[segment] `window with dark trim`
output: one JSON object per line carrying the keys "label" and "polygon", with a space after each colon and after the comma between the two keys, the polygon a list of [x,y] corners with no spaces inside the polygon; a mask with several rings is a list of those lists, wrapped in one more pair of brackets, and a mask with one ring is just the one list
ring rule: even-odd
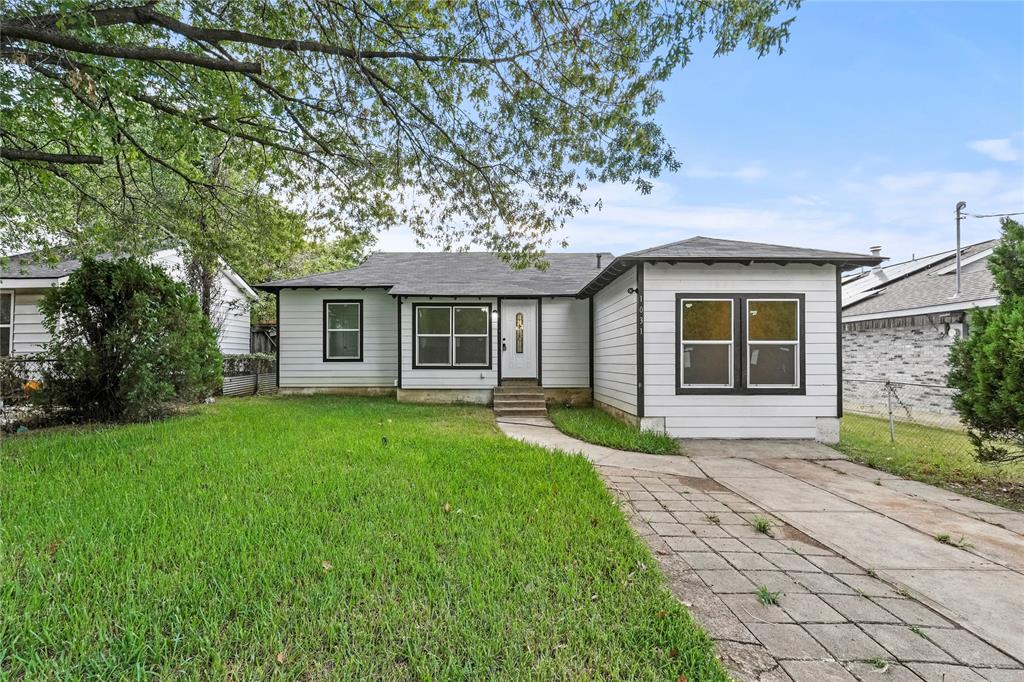
{"label": "window with dark trim", "polygon": [[324,361],[361,361],[363,348],[362,337],[363,316],[362,311],[362,300],[325,300],[323,312]]}
{"label": "window with dark trim", "polygon": [[676,294],[676,393],[693,393],[804,394],[804,294]]}
{"label": "window with dark trim", "polygon": [[12,354],[13,337],[12,339],[13,319],[13,292],[0,292],[0,357],[7,357]]}
{"label": "window with dark trim", "polygon": [[491,306],[487,304],[441,304],[425,303],[413,305],[413,332],[414,368],[490,368],[491,322]]}

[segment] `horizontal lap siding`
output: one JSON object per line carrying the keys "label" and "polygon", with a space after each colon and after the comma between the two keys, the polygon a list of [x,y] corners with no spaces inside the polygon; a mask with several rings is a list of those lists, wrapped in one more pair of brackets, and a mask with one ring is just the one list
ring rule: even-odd
{"label": "horizontal lap siding", "polygon": [[[499,333],[496,317],[493,313],[498,310],[496,297],[482,298],[436,297],[432,299],[425,297],[402,297],[402,389],[493,389],[497,384],[497,345],[499,341]],[[429,304],[463,303],[467,305],[490,304],[492,312],[491,319],[491,368],[458,369],[446,368],[413,369],[413,347],[412,343],[413,325],[412,311],[414,303]]]}
{"label": "horizontal lap siding", "polygon": [[[792,265],[784,266],[761,264],[746,266],[733,264],[697,265],[647,264],[644,279],[645,333],[645,417],[665,417],[666,430],[673,436],[691,438],[814,438],[817,434],[817,417],[836,417],[837,401],[836,291],[835,270],[832,266]],[[675,297],[677,293],[738,293],[805,294],[805,331],[806,395],[676,395],[676,354]]]}
{"label": "horizontal lap siding", "polygon": [[541,303],[542,327],[542,381],[544,386],[552,388],[585,387],[589,385],[589,301],[570,298],[543,299]]}
{"label": "horizontal lap siding", "polygon": [[[397,378],[397,332],[396,301],[382,290],[338,289],[285,289],[280,292],[280,384],[282,388],[379,387],[393,387]],[[323,300],[359,300],[363,301],[363,360],[359,362],[324,362],[323,357]]]}
{"label": "horizontal lap siding", "polygon": [[594,296],[594,399],[612,406],[632,415],[637,415],[636,295],[628,293],[628,289],[636,286],[636,270],[629,270]]}
{"label": "horizontal lap siding", "polygon": [[12,354],[25,354],[41,352],[44,345],[50,340],[50,336],[43,324],[43,316],[37,306],[43,295],[43,291],[20,291],[14,290],[14,311],[12,339]]}
{"label": "horizontal lap siding", "polygon": [[245,354],[250,352],[251,325],[250,320],[250,301],[243,291],[222,272],[218,277],[220,291],[215,306],[214,319],[219,328],[219,345],[223,354]]}

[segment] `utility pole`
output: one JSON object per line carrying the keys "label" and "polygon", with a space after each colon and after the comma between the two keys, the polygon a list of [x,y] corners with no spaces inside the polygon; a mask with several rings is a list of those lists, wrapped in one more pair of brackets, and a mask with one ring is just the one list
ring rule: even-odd
{"label": "utility pole", "polygon": [[955,298],[961,297],[961,221],[963,217],[963,211],[966,207],[966,201],[959,201],[956,205],[956,290]]}

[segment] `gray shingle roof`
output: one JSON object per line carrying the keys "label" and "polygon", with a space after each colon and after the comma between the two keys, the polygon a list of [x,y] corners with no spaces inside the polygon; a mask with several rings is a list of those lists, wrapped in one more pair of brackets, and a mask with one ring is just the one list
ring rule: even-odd
{"label": "gray shingle roof", "polygon": [[[488,295],[504,296],[527,295],[574,295],[599,272],[597,253],[549,253],[543,258],[550,266],[546,269],[528,268],[517,271],[494,254],[487,252],[383,252],[370,255],[359,267],[337,272],[318,274],[296,279],[272,281],[257,285],[258,289],[271,290],[292,287],[386,287],[395,295],[475,296]],[[602,268],[612,260],[611,254],[602,253]]]}
{"label": "gray shingle roof", "polygon": [[695,262],[732,262],[745,263],[756,262],[779,263],[826,263],[844,267],[860,265],[873,265],[884,260],[871,255],[721,239],[698,236],[668,244],[634,252],[616,258],[609,266],[582,289],[580,295],[592,295],[614,280],[636,263],[652,261]]}
{"label": "gray shingle roof", "polygon": [[[844,316],[891,313],[892,318],[912,309],[957,303],[963,303],[963,309],[971,308],[970,302],[997,297],[992,276],[987,266],[987,257],[965,265],[962,269],[960,298],[955,298],[955,274],[951,267],[955,262],[955,251],[948,251],[945,258],[933,259],[929,255],[920,260],[930,259],[927,266],[897,279],[889,275],[901,272],[900,267],[907,264],[897,264],[881,270],[885,278],[880,277],[875,269],[867,271],[844,287],[844,292],[850,284],[857,284],[860,290],[875,293],[846,306],[843,311]],[[990,240],[963,248],[961,254],[962,261],[984,252],[998,244],[998,240]],[[874,286],[866,285],[865,280],[871,278],[878,280]]]}
{"label": "gray shingle roof", "polygon": [[56,262],[49,262],[44,259],[41,252],[28,252],[9,256],[5,264],[0,265],[0,278],[9,279],[16,279],[57,278],[64,277],[78,269],[81,265],[80,260],[71,258],[60,260]]}
{"label": "gray shingle roof", "polygon": [[691,238],[626,254],[623,258],[699,260],[747,260],[762,261],[779,260],[787,262],[814,261],[837,262],[835,261],[856,262],[873,260],[872,256],[858,253],[842,252],[751,242],[729,240],[697,236]]}

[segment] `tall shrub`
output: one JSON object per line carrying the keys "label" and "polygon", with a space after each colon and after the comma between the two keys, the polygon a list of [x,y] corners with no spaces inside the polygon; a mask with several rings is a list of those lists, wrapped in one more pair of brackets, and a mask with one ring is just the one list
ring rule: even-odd
{"label": "tall shrub", "polygon": [[215,331],[202,312],[195,296],[157,267],[126,259],[105,261],[85,260],[64,285],[49,290],[39,305],[52,338],[46,351],[52,360],[43,374],[42,398],[69,409],[75,416],[100,420],[139,420],[161,413],[169,401],[201,399],[212,394],[220,385],[222,368]]}
{"label": "tall shrub", "polygon": [[950,371],[948,383],[958,391],[952,400],[967,427],[980,459],[991,461],[1007,461],[1024,459],[1024,225],[1007,218],[1002,221],[1002,241],[988,261],[1000,300],[998,307],[971,311],[967,337],[954,344],[949,357]]}

